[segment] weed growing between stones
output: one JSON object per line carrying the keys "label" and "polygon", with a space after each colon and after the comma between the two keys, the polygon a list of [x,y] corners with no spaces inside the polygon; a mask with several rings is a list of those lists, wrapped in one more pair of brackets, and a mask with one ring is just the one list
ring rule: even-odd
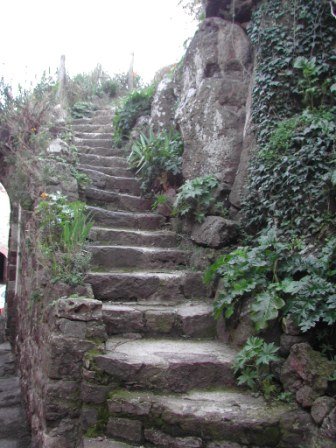
{"label": "weed growing between stones", "polygon": [[91,219],[87,215],[84,203],[77,201],[73,202],[69,202],[66,197],[59,194],[52,195],[42,194],[42,200],[38,205],[36,211],[39,218],[41,233],[41,246],[42,252],[50,263],[53,281],[62,281],[71,285],[75,286],[84,282],[84,275],[88,268],[90,261],[90,254],[83,248],[86,242],[92,225]]}
{"label": "weed growing between stones", "polygon": [[166,191],[170,188],[176,188],[181,184],[182,176],[182,162],[183,144],[181,136],[178,132],[173,130],[167,131],[162,131],[155,135],[151,129],[147,135],[141,134],[138,140],[134,142],[130,156],[128,157],[128,161],[131,167],[136,170],[142,180],[141,188],[145,192],[155,192]]}
{"label": "weed growing between stones", "polygon": [[191,180],[187,180],[180,188],[175,201],[174,208],[174,215],[184,218],[194,219],[199,223],[203,222],[207,214],[208,215],[212,215],[227,216],[227,211],[222,202],[217,199],[216,191],[219,186],[219,181],[215,176],[211,175],[198,177]]}
{"label": "weed growing between stones", "polygon": [[247,341],[244,347],[237,355],[235,359],[233,369],[237,379],[238,385],[246,386],[254,392],[261,391],[266,399],[268,399],[280,393],[279,386],[275,383],[275,378],[271,371],[271,363],[277,362],[281,359],[277,354],[279,347],[277,347],[272,343],[267,343],[261,338],[251,336]]}

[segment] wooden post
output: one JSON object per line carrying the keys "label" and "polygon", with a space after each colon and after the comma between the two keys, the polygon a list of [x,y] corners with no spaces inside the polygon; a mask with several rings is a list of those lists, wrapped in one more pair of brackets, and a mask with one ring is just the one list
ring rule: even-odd
{"label": "wooden post", "polygon": [[58,71],[58,89],[57,96],[60,103],[63,107],[65,107],[67,102],[66,87],[66,76],[65,59],[65,55],[61,55],[60,63]]}
{"label": "wooden post", "polygon": [[134,51],[131,55],[131,61],[129,70],[128,75],[128,88],[130,92],[134,89],[134,55]]}

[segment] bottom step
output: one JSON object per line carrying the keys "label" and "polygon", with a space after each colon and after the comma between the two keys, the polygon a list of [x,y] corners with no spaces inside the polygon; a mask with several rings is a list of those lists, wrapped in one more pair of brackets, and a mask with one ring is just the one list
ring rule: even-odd
{"label": "bottom step", "polygon": [[[110,417],[107,424],[106,431],[109,437],[120,439],[132,444],[160,447],[171,447],[175,446],[207,448],[234,446],[238,448],[242,446],[292,448],[296,446],[308,446],[311,430],[311,422],[309,414],[299,409],[294,405],[280,404],[269,405],[261,398],[256,398],[247,393],[234,391],[194,391],[181,395],[165,395],[142,392],[130,392],[123,390],[111,394],[111,398],[108,403]],[[193,443],[181,445],[174,443],[184,441]]]}

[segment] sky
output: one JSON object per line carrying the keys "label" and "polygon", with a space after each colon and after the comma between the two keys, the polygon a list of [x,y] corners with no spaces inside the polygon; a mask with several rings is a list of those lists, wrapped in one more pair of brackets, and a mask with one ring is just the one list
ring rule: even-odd
{"label": "sky", "polygon": [[44,70],[51,71],[52,76],[56,71],[62,54],[66,55],[66,66],[71,77],[77,73],[90,72],[99,62],[109,74],[128,71],[132,51],[135,55],[134,70],[148,82],[153,78],[156,71],[165,66],[179,61],[184,52],[183,43],[194,34],[197,25],[178,4],[178,0],[43,0],[3,0],[1,7],[2,17],[0,32],[0,77],[4,76],[6,81],[14,85],[18,83],[25,85],[41,75]]}

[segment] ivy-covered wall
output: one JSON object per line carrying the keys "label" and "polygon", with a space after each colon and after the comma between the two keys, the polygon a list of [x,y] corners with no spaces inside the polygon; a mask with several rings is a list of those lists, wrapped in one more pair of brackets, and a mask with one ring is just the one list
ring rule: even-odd
{"label": "ivy-covered wall", "polygon": [[250,172],[244,210],[246,224],[257,232],[269,224],[298,235],[317,236],[325,235],[333,226],[335,207],[335,175],[336,171],[335,138],[336,53],[336,22],[330,11],[330,2],[325,0],[292,0],[288,1],[272,0],[263,3],[254,13],[248,32],[256,52],[255,82],[253,91],[252,116],[258,148],[250,163]]}

